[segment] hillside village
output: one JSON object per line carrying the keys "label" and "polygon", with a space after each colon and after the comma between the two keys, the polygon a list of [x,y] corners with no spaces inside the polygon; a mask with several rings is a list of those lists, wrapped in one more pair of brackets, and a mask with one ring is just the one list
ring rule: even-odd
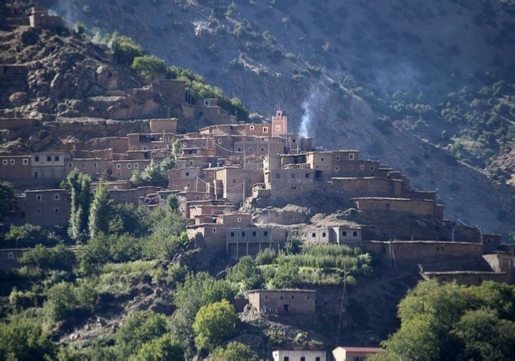
{"label": "hillside village", "polygon": [[[181,214],[187,221],[187,234],[193,248],[209,254],[223,254],[234,261],[244,256],[255,256],[267,247],[280,252],[289,240],[298,240],[304,245],[329,244],[356,247],[389,264],[392,269],[412,267],[422,278],[477,286],[486,280],[509,283],[515,282],[513,248],[502,244],[500,235],[483,233],[482,228],[447,219],[436,191],[414,189],[405,175],[378,160],[361,159],[358,149],[322,150],[314,139],[303,137],[293,132],[285,109],[277,109],[271,120],[260,123],[243,122],[220,107],[217,99],[205,98],[189,104],[184,80],[155,79],[145,87],[132,89],[131,102],[144,102],[157,94],[165,97],[179,116],[148,117],[122,113],[123,106],[105,106],[109,111],[80,119],[74,113],[67,119],[20,118],[5,111],[0,119],[0,129],[7,133],[34,127],[44,127],[64,134],[75,131],[88,135],[82,139],[75,138],[43,150],[0,155],[0,180],[13,183],[18,191],[15,208],[2,219],[1,233],[7,233],[11,225],[20,226],[28,223],[43,227],[68,226],[71,206],[70,191],[56,187],[76,168],[92,178],[91,194],[99,184],[107,185],[113,204],[129,204],[147,208],[165,207],[170,194],[177,197]],[[275,312],[281,314],[314,313],[318,307],[315,290],[256,290],[248,293],[247,302],[255,313]],[[167,185],[134,186],[130,181],[135,172],[141,172],[171,158],[175,166],[168,171]],[[0,89],[6,84],[19,83],[22,89],[28,73],[27,67],[0,64]],[[29,27],[48,28],[63,26],[58,17],[48,15],[41,7],[31,10]],[[274,351],[273,360],[326,359],[325,352]],[[26,248],[0,250],[0,269],[15,269]],[[336,348],[333,352],[335,359],[359,358],[382,350],[373,348]],[[195,119],[195,124],[183,125],[184,119]],[[103,98],[96,101],[108,103],[113,99]],[[183,132],[192,128],[197,131]]]}

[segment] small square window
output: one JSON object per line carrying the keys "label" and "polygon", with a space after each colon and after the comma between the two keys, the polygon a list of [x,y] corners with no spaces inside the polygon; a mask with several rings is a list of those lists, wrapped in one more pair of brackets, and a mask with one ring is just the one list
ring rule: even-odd
{"label": "small square window", "polygon": [[37,196],[36,194],[36,200],[41,201],[42,201],[42,195],[38,194]]}
{"label": "small square window", "polygon": [[349,160],[354,160],[355,157],[354,154],[352,154],[352,153],[348,155]]}
{"label": "small square window", "polygon": [[218,144],[222,144],[222,139],[220,138],[217,140]]}
{"label": "small square window", "polygon": [[187,178],[189,176],[189,172],[186,172],[185,175]]}
{"label": "small square window", "polygon": [[35,156],[35,162],[39,162],[39,156]]}
{"label": "small square window", "polygon": [[264,236],[267,237],[268,235],[268,231],[264,231]]}
{"label": "small square window", "polygon": [[121,169],[121,164],[117,163],[119,164],[116,164],[116,168],[119,169]]}
{"label": "small square window", "polygon": [[252,231],[252,236],[255,237],[256,236],[256,232],[254,231]]}
{"label": "small square window", "polygon": [[312,238],[316,238],[316,233],[312,233]]}
{"label": "small square window", "polygon": [[353,237],[357,237],[358,236],[358,232],[354,231],[353,233]]}
{"label": "small square window", "polygon": [[55,156],[54,159],[54,161],[58,162],[60,159],[60,157],[59,156]]}
{"label": "small square window", "polygon": [[249,128],[250,130],[254,130],[254,125],[250,125]]}
{"label": "small square window", "polygon": [[336,160],[339,161],[340,159],[339,155],[338,157],[337,155]]}
{"label": "small square window", "polygon": [[36,210],[37,214],[41,214],[41,208],[37,208]]}
{"label": "small square window", "polygon": [[47,162],[51,162],[51,156],[47,156],[46,158]]}
{"label": "small square window", "polygon": [[324,231],[322,234],[322,237],[326,237],[326,233]]}
{"label": "small square window", "polygon": [[216,230],[218,229],[214,228],[212,229],[213,233],[216,233],[218,231]]}
{"label": "small square window", "polygon": [[241,232],[241,236],[244,237],[246,236],[246,232]]}
{"label": "small square window", "polygon": [[375,167],[374,166],[370,166],[370,170],[373,171],[375,170]]}
{"label": "small square window", "polygon": [[248,150],[248,152],[253,152],[253,148],[251,147],[249,147]]}
{"label": "small square window", "polygon": [[342,236],[346,237],[347,235],[347,231],[342,231]]}
{"label": "small square window", "polygon": [[29,160],[27,159],[23,159],[23,165],[28,165],[29,164]]}
{"label": "small square window", "polygon": [[8,258],[11,259],[15,258],[14,257],[14,256],[13,252],[9,252],[8,254]]}
{"label": "small square window", "polygon": [[238,152],[241,152],[242,150],[241,146],[240,148],[239,146],[237,149]]}
{"label": "small square window", "polygon": [[233,237],[234,237],[235,233],[234,232],[230,232],[230,236]]}
{"label": "small square window", "polygon": [[263,127],[263,133],[268,133],[268,127]]}
{"label": "small square window", "polygon": [[276,131],[281,131],[281,126],[280,125],[276,125],[276,129],[275,127]]}
{"label": "small square window", "polygon": [[72,165],[74,164],[70,163],[68,164],[69,168],[72,168],[74,166]]}
{"label": "small square window", "polygon": [[292,179],[295,178],[295,174],[293,173],[291,173],[291,177]]}
{"label": "small square window", "polygon": [[276,173],[275,176],[276,179],[280,179],[280,174],[278,173]]}
{"label": "small square window", "polygon": [[82,163],[82,168],[85,168],[85,163]]}
{"label": "small square window", "polygon": [[4,159],[2,163],[4,164],[2,165],[8,165],[8,160],[6,159]]}
{"label": "small square window", "polygon": [[321,158],[322,163],[324,160],[324,158]]}
{"label": "small square window", "polygon": [[350,165],[350,170],[354,170],[355,169],[354,165]]}
{"label": "small square window", "polygon": [[54,194],[54,200],[59,200],[60,199],[60,195],[58,194]]}
{"label": "small square window", "polygon": [[360,165],[360,170],[364,170],[365,168],[365,166],[364,165]]}
{"label": "small square window", "polygon": [[132,168],[132,164],[128,163],[127,164],[127,169],[131,169]]}
{"label": "small square window", "polygon": [[57,207],[54,208],[54,213],[57,214],[59,213],[59,208]]}
{"label": "small square window", "polygon": [[336,165],[335,170],[337,173],[340,169],[340,167],[338,166],[337,167]]}
{"label": "small square window", "polygon": [[99,167],[98,166],[98,165],[95,161],[93,164],[94,169],[95,168]]}
{"label": "small square window", "polygon": [[237,220],[237,222],[241,222],[241,217],[238,217]]}
{"label": "small square window", "polygon": [[138,169],[139,167],[138,163],[134,163],[134,167],[133,165],[134,169]]}
{"label": "small square window", "polygon": [[236,179],[232,179],[232,183],[235,184],[236,184]]}
{"label": "small square window", "polygon": [[262,146],[260,149],[261,152],[264,152],[265,150]]}
{"label": "small square window", "polygon": [[10,159],[10,164],[13,165],[15,164],[15,160],[14,159]]}
{"label": "small square window", "polygon": [[305,178],[310,178],[310,174],[308,173],[306,173],[305,176]]}

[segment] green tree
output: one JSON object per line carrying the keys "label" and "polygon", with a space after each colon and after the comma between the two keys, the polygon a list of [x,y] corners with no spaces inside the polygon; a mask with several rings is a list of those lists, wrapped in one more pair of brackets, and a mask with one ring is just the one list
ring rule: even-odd
{"label": "green tree", "polygon": [[54,353],[54,346],[48,334],[43,331],[41,323],[35,320],[19,317],[15,317],[8,323],[4,322],[0,323],[0,360],[42,360],[46,357],[52,357]]}
{"label": "green tree", "polygon": [[112,38],[109,44],[110,47],[113,52],[114,57],[119,63],[124,64],[133,64],[134,58],[144,56],[144,50],[130,38],[125,36],[118,36],[116,33],[112,35]]}
{"label": "green tree", "polygon": [[299,280],[299,267],[292,262],[287,262],[279,265],[273,277],[270,281],[270,287],[275,289],[290,288],[294,287]]}
{"label": "green tree", "polygon": [[112,206],[112,210],[109,223],[109,233],[118,235],[127,234],[137,237],[143,237],[149,235],[151,230],[151,217],[149,209],[146,207],[140,207],[130,204],[118,204]]}
{"label": "green tree", "polygon": [[240,258],[239,262],[228,272],[227,276],[227,280],[234,283],[238,284],[240,287],[240,291],[244,291],[252,289],[258,289],[262,288],[264,283],[264,279],[260,269],[256,265],[254,261],[251,256],[247,256]]}
{"label": "green tree", "polygon": [[32,225],[27,223],[21,226],[11,226],[8,232],[5,237],[5,241],[16,247],[33,247],[38,244],[53,245],[60,241],[54,234],[46,231],[39,226]]}
{"label": "green tree", "polygon": [[224,341],[232,337],[238,333],[239,320],[233,306],[226,300],[221,300],[223,301],[214,303],[201,307],[195,317],[193,328],[196,334],[195,341],[196,349],[212,351],[217,345],[219,345]]}
{"label": "green tree", "polygon": [[125,359],[138,352],[143,345],[159,338],[168,332],[166,316],[152,312],[148,314],[141,312],[132,312],[125,321],[116,334],[116,347],[119,358]]}
{"label": "green tree", "polygon": [[8,213],[14,210],[15,204],[15,192],[13,186],[9,183],[3,181],[0,185],[0,220]]}
{"label": "green tree", "polygon": [[145,56],[139,56],[134,58],[133,62],[131,67],[144,79],[151,80],[160,75],[165,75],[167,71],[166,65],[163,60],[155,56],[143,55]]}
{"label": "green tree", "polygon": [[90,200],[90,189],[91,179],[89,175],[80,173],[76,168],[68,174],[67,181],[71,191],[71,206],[69,227],[68,232],[71,238],[75,240],[80,240],[88,233],[88,223]]}
{"label": "green tree", "polygon": [[138,352],[129,358],[129,361],[148,361],[175,360],[180,361],[184,360],[184,353],[178,342],[172,340],[169,334],[165,334],[159,338],[150,341],[142,345]]}
{"label": "green tree", "polygon": [[46,271],[51,270],[61,270],[71,272],[75,262],[75,253],[68,248],[62,245],[50,248],[40,245],[36,245],[36,247],[25,252],[19,260],[20,264],[38,268]]}
{"label": "green tree", "polygon": [[89,220],[89,233],[90,237],[94,237],[101,233],[107,234],[109,230],[110,219],[112,208],[110,194],[108,188],[104,184],[100,183],[96,187],[92,203],[90,207]]}
{"label": "green tree", "polygon": [[53,321],[58,321],[63,320],[73,314],[91,314],[94,310],[98,302],[98,295],[93,284],[88,281],[81,282],[77,285],[63,281],[54,285],[46,291],[47,300],[43,305],[46,316]]}
{"label": "green tree", "polygon": [[174,194],[169,194],[166,200],[167,208],[169,212],[177,212],[179,209],[179,201],[176,195]]}
{"label": "green tree", "polygon": [[213,354],[214,361],[229,361],[250,360],[251,356],[251,352],[249,346],[246,345],[239,342],[231,342],[227,344],[225,349],[221,347],[216,348]]}

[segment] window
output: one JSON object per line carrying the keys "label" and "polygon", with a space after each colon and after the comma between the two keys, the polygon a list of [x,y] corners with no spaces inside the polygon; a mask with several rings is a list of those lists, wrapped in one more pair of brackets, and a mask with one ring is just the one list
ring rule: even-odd
{"label": "window", "polygon": [[238,217],[237,220],[237,222],[241,222],[241,217]]}
{"label": "window", "polygon": [[54,200],[59,200],[60,199],[60,195],[58,194],[54,194]]}
{"label": "window", "polygon": [[36,200],[41,201],[42,201],[42,195],[38,194],[37,196],[36,194]]}
{"label": "window", "polygon": [[235,233],[234,232],[230,232],[230,236],[233,237],[234,237]]}
{"label": "window", "polygon": [[46,158],[47,162],[51,162],[51,156],[47,156]]}
{"label": "window", "polygon": [[292,294],[291,299],[294,299],[294,295],[293,296]]}
{"label": "window", "polygon": [[322,234],[322,237],[326,237],[326,233],[324,231]]}
{"label": "window", "polygon": [[10,164],[13,165],[15,164],[15,160],[14,159],[10,159]]}
{"label": "window", "polygon": [[287,356],[285,356],[284,359],[284,361],[289,361],[289,357]]}
{"label": "window", "polygon": [[293,173],[291,173],[291,178],[294,179],[295,178],[295,174]]}
{"label": "window", "polygon": [[70,163],[68,164],[69,168],[72,168],[74,166],[72,165],[74,164]]}
{"label": "window", "polygon": [[350,170],[354,170],[355,169],[354,165],[350,165]]}
{"label": "window", "polygon": [[324,160],[324,158],[321,158],[322,163]]}
{"label": "window", "polygon": [[268,133],[268,127],[263,127],[263,133]]}
{"label": "window", "polygon": [[370,170],[373,171],[375,170],[375,167],[374,166],[370,166]]}
{"label": "window", "polygon": [[238,147],[237,150],[239,152],[241,152],[242,148],[240,147]]}
{"label": "window", "polygon": [[337,155],[336,160],[339,161],[340,159],[339,155],[338,157]]}
{"label": "window", "polygon": [[187,178],[189,176],[189,172],[186,172],[185,175]]}
{"label": "window", "polygon": [[123,195],[121,195],[121,199],[124,200],[125,198],[125,196]]}
{"label": "window", "polygon": [[189,164],[191,166],[193,166],[193,161],[190,161]]}
{"label": "window", "polygon": [[365,168],[365,166],[364,165],[360,165],[360,170],[364,170]]}
{"label": "window", "polygon": [[59,156],[55,156],[54,159],[54,161],[58,162],[60,159],[60,157]]}
{"label": "window", "polygon": [[82,163],[82,168],[85,168],[85,163]]}
{"label": "window", "polygon": [[335,170],[337,173],[340,169],[340,167],[338,166],[337,167],[336,165]]}
{"label": "window", "polygon": [[262,146],[260,149],[261,152],[264,152],[265,150],[264,146],[263,148]]}
{"label": "window", "polygon": [[94,169],[95,168],[99,167],[98,166],[98,165],[95,161],[93,164]]}
{"label": "window", "polygon": [[281,131],[281,126],[280,125],[276,125],[276,129],[275,127],[276,131]]}
{"label": "window", "polygon": [[118,169],[121,169],[121,164],[116,164],[116,168]]}
{"label": "window", "polygon": [[222,139],[220,138],[217,140],[218,144],[222,144]]}
{"label": "window", "polygon": [[37,208],[36,210],[37,214],[41,214],[41,208]]}
{"label": "window", "polygon": [[350,160],[354,160],[355,158],[354,153],[353,155],[352,153],[348,155],[348,159]]}
{"label": "window", "polygon": [[139,168],[139,164],[138,163],[134,163],[134,164],[133,168],[136,169],[138,169]]}
{"label": "window", "polygon": [[145,146],[144,145],[143,150],[147,150],[147,147]]}
{"label": "window", "polygon": [[8,165],[8,160],[6,159],[4,159],[2,163],[4,164],[2,165]]}
{"label": "window", "polygon": [[218,231],[216,230],[218,229],[214,228],[212,229],[213,233],[216,233]]}
{"label": "window", "polygon": [[317,357],[316,356],[315,361],[321,361],[320,358],[321,357]]}
{"label": "window", "polygon": [[264,231],[264,237],[268,237],[268,231]]}
{"label": "window", "polygon": [[23,159],[23,165],[28,165],[29,164],[29,160],[27,159]]}
{"label": "window", "polygon": [[241,232],[241,236],[244,237],[245,237],[246,233],[245,232]]}
{"label": "window", "polygon": [[305,178],[310,178],[310,174],[308,173],[306,173],[305,176]]}
{"label": "window", "polygon": [[127,163],[127,169],[131,169],[132,165],[129,163]]}
{"label": "window", "polygon": [[306,358],[303,356],[301,356],[300,359],[300,361],[306,361]]}
{"label": "window", "polygon": [[356,231],[353,232],[353,237],[357,237],[358,236],[358,232]]}
{"label": "window", "polygon": [[312,233],[312,238],[316,238],[316,233]]}
{"label": "window", "polygon": [[346,237],[347,235],[347,231],[342,231],[342,236]]}
{"label": "window", "polygon": [[256,231],[252,231],[252,236],[255,237],[256,235]]}
{"label": "window", "polygon": [[57,207],[54,208],[54,213],[57,214],[59,213],[59,208]]}
{"label": "window", "polygon": [[236,184],[236,179],[232,179],[232,183],[235,184]]}
{"label": "window", "polygon": [[249,128],[250,130],[254,130],[254,125],[250,125]]}
{"label": "window", "polygon": [[275,176],[276,179],[280,179],[280,174],[278,173],[276,173]]}
{"label": "window", "polygon": [[253,152],[253,148],[251,147],[249,147],[248,150],[248,152]]}

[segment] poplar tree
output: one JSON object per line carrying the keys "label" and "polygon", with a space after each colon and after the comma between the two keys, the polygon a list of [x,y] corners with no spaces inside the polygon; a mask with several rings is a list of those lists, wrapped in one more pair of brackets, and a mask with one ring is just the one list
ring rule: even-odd
{"label": "poplar tree", "polygon": [[90,237],[94,237],[102,233],[107,234],[109,230],[109,223],[110,215],[112,208],[112,201],[108,189],[104,184],[100,183],[96,188],[90,210],[89,217],[89,233]]}
{"label": "poplar tree", "polygon": [[88,220],[90,200],[90,189],[91,179],[89,175],[82,173],[76,169],[73,169],[68,175],[67,180],[71,193],[71,206],[69,226],[68,233],[72,239],[78,240],[88,232]]}

